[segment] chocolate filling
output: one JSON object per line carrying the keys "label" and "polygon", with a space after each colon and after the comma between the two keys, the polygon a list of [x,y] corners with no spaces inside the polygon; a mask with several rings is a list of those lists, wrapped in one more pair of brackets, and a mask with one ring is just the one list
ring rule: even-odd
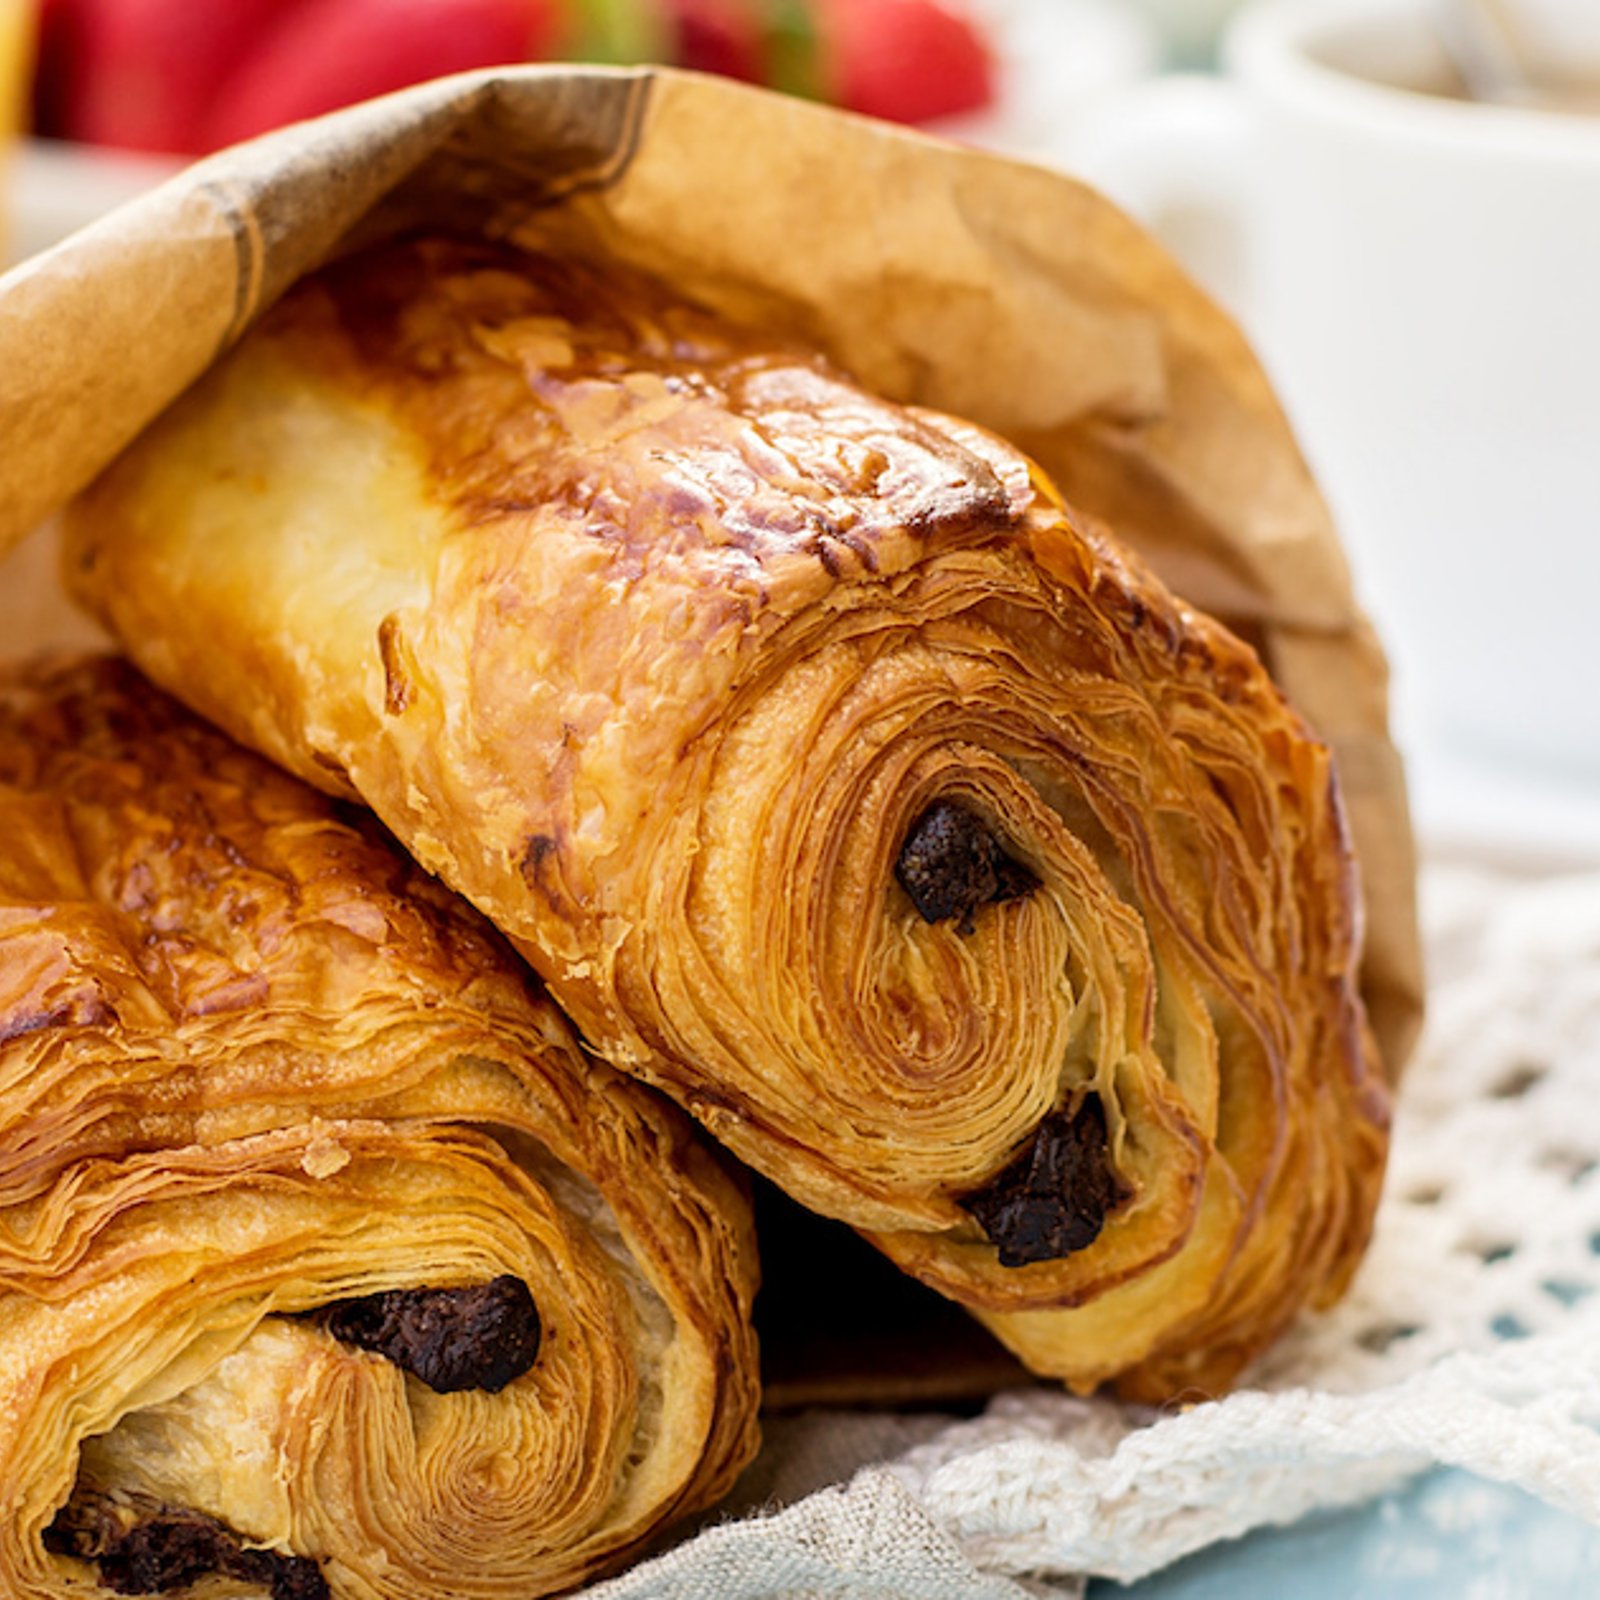
{"label": "chocolate filling", "polygon": [[1109,1159],[1106,1120],[1099,1096],[1088,1093],[1075,1111],[1057,1110],[1037,1126],[1031,1143],[986,1188],[966,1197],[960,1204],[976,1219],[988,1239],[997,1247],[1001,1265],[1009,1268],[1058,1259],[1089,1246],[1101,1232],[1107,1212],[1121,1199],[1121,1187]]}
{"label": "chocolate filling", "polygon": [[341,1342],[382,1355],[441,1394],[477,1388],[495,1394],[533,1367],[541,1342],[541,1321],[527,1285],[513,1275],[503,1275],[486,1284],[463,1288],[390,1291],[340,1302],[320,1313],[329,1332]]}
{"label": "chocolate filling", "polygon": [[966,935],[974,929],[974,913],[982,905],[1023,897],[1040,886],[1034,872],[1005,854],[990,828],[968,809],[946,799],[932,803],[911,826],[894,867],[897,879],[926,923],[959,918],[959,931]]}
{"label": "chocolate filling", "polygon": [[160,1509],[129,1525],[128,1517],[139,1512],[92,1493],[64,1507],[44,1536],[46,1549],[98,1563],[101,1586],[121,1595],[167,1594],[215,1573],[262,1587],[275,1600],[329,1600],[330,1590],[315,1560],[245,1547],[239,1535],[220,1522],[196,1512]]}

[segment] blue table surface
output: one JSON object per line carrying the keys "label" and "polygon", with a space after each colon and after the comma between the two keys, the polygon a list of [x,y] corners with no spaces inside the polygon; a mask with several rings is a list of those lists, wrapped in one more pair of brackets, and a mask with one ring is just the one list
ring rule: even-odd
{"label": "blue table surface", "polygon": [[1577,1600],[1600,1596],[1600,1528],[1553,1509],[1525,1493],[1457,1470],[1438,1470],[1372,1505],[1350,1511],[1319,1513],[1287,1528],[1262,1530],[1242,1540],[1206,1550],[1137,1584],[1123,1586],[1100,1579],[1089,1586],[1089,1600],[1357,1600]]}

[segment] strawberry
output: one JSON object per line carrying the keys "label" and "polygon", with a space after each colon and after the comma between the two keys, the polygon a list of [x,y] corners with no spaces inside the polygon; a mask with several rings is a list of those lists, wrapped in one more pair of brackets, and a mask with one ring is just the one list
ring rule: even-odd
{"label": "strawberry", "polygon": [[682,66],[755,83],[764,81],[766,44],[763,9],[758,0],[665,0],[665,8],[671,28],[673,62]]}
{"label": "strawberry", "polygon": [[186,153],[197,150],[202,122],[215,87],[242,62],[260,37],[299,6],[302,0],[73,0],[58,2],[50,10],[42,86],[48,114],[66,136],[90,142],[151,151]]}
{"label": "strawberry", "polygon": [[75,50],[81,0],[40,0],[37,12],[33,85],[33,126],[40,134],[51,137],[64,137],[67,116],[68,78],[72,54]]}
{"label": "strawberry", "polygon": [[217,148],[277,127],[452,72],[544,57],[558,39],[561,19],[553,0],[301,0],[221,91],[200,132],[206,148]]}
{"label": "strawberry", "polygon": [[823,98],[824,85],[811,0],[663,0],[671,25],[673,62],[678,65],[764,85],[813,98]]}
{"label": "strawberry", "polygon": [[563,21],[551,53],[567,60],[617,64],[666,61],[670,57],[671,31],[665,10],[666,0],[565,0]]}
{"label": "strawberry", "polygon": [[784,92],[814,99],[828,99],[828,79],[818,18],[815,13],[816,0],[761,0],[765,18],[764,82]]}
{"label": "strawberry", "polygon": [[914,123],[981,109],[995,101],[994,63],[977,25],[938,0],[816,0],[816,16],[832,99],[850,109],[900,122]]}

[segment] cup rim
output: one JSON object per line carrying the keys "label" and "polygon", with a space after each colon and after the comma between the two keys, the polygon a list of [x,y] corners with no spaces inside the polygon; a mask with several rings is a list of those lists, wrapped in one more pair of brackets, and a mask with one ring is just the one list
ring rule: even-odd
{"label": "cup rim", "polygon": [[1304,47],[1312,37],[1337,31],[1340,25],[1426,18],[1426,0],[1252,0],[1232,22],[1224,43],[1224,59],[1232,74],[1278,99],[1345,124],[1355,123],[1393,133],[1504,152],[1600,159],[1600,116],[1500,104],[1486,104],[1432,95],[1354,76],[1315,59]]}

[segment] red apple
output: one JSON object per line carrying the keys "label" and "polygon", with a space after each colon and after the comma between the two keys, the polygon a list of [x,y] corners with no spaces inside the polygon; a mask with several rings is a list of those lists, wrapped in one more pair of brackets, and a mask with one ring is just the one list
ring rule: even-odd
{"label": "red apple", "polygon": [[832,98],[850,109],[904,123],[915,123],[982,109],[995,99],[994,63],[981,33],[973,21],[938,0],[817,0],[817,17]]}
{"label": "red apple", "polygon": [[560,35],[561,18],[556,0],[301,0],[222,88],[200,134],[205,148],[215,148],[309,117],[454,72],[545,57]]}
{"label": "red apple", "polygon": [[197,150],[201,124],[217,86],[231,74],[263,33],[296,10],[303,0],[72,0],[52,6],[45,87],[48,108],[66,136],[89,142],[152,151],[187,153]]}

